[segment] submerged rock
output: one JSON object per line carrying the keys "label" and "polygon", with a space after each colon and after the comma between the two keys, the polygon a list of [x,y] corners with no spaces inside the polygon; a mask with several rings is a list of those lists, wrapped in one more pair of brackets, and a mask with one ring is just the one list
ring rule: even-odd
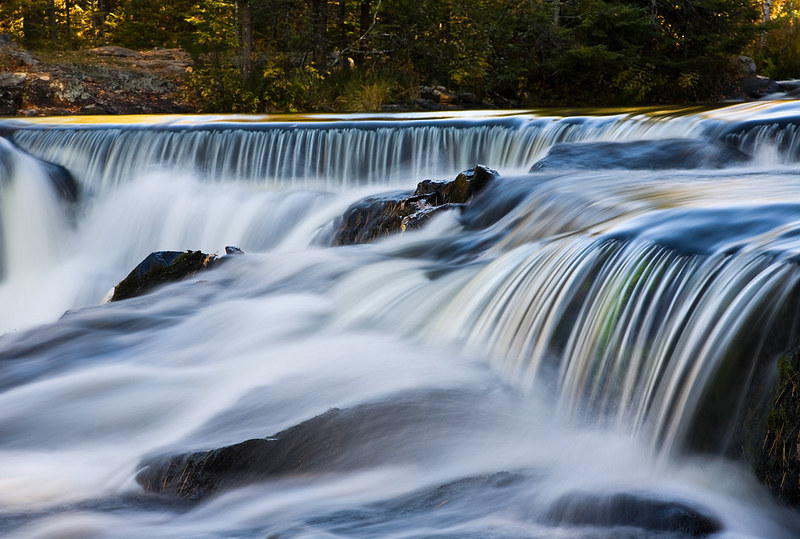
{"label": "submerged rock", "polygon": [[665,139],[663,140],[645,140],[626,142],[592,142],[555,144],[549,151],[547,155],[532,166],[529,172],[536,172],[543,169],[551,170],[572,169],[621,169],[638,170],[712,168],[719,168],[748,161],[750,157],[737,149],[710,143],[706,141],[689,139]]}
{"label": "submerged rock", "polygon": [[72,203],[77,202],[80,194],[80,186],[68,169],[60,165],[43,160],[29,154],[12,143],[4,139],[0,141],[0,185],[14,176],[16,167],[20,166],[21,154],[37,162],[46,175],[54,192],[62,201]]}
{"label": "submerged rock", "polygon": [[403,446],[423,435],[436,453],[435,436],[447,437],[447,427],[463,419],[466,404],[482,397],[444,390],[421,394],[414,392],[397,396],[391,400],[364,404],[343,410],[336,408],[268,437],[248,440],[221,448],[176,455],[156,456],[142,462],[135,478],[145,491],[191,501],[203,499],[220,491],[291,474],[314,473],[351,470],[388,462],[394,463],[425,458],[417,452],[404,452]]}
{"label": "submerged rock", "polygon": [[158,251],[152,253],[136,266],[133,271],[115,287],[110,301],[116,301],[131,298],[147,293],[157,286],[170,282],[182,280],[192,276],[202,270],[209,268],[218,260],[216,255],[211,255],[196,251],[188,250],[184,252],[178,251]]}
{"label": "submerged rock", "polygon": [[665,500],[657,500],[629,493],[619,493],[611,495],[605,495],[590,493],[569,493],[553,503],[547,513],[546,520],[560,525],[565,524],[577,526],[612,528],[624,527],[637,528],[645,532],[671,532],[694,537],[704,537],[720,531],[721,525],[714,519],[704,515],[681,502]]}
{"label": "submerged rock", "polygon": [[396,192],[368,197],[350,206],[340,219],[332,242],[333,246],[367,243],[390,234],[409,229],[421,228],[434,214],[444,211],[463,208],[474,194],[482,190],[498,173],[482,165],[478,165],[473,169],[462,172],[454,180],[444,181],[425,180],[419,183],[414,193]]}
{"label": "submerged rock", "polygon": [[779,499],[792,506],[800,507],[800,347],[784,355],[778,362],[778,384],[767,415],[766,433],[754,463],[755,472],[761,482],[769,488]]}

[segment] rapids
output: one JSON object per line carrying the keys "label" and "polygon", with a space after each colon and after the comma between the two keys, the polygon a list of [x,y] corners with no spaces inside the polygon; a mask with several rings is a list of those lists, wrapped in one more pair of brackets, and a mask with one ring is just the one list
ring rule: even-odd
{"label": "rapids", "polygon": [[[700,109],[555,114],[551,112],[268,117],[49,118],[0,120],[0,510],[0,535],[12,537],[660,537],[795,537],[800,535],[800,514],[775,502],[741,457],[758,426],[751,407],[770,398],[778,355],[800,344],[800,102],[784,101]],[[331,466],[247,482],[193,503],[145,492],[135,478],[149,458],[215,449],[284,432],[332,410],[355,410],[356,419],[312,439],[346,440]],[[365,245],[329,247],[336,220],[349,205],[371,194],[413,187],[424,178],[448,179],[480,162],[501,174],[462,211],[439,214],[424,228]],[[229,244],[247,250],[211,271],[134,299],[104,304],[107,292],[151,251],[194,249],[220,253]],[[54,186],[54,176],[67,170],[79,187],[76,201]],[[625,163],[654,149],[670,148],[665,161],[647,157],[637,167]],[[381,410],[382,424],[358,423],[358,410]],[[720,163],[717,150],[736,151],[745,158]],[[578,148],[580,167],[558,160]],[[696,159],[699,146],[716,151],[714,160]],[[691,163],[674,152],[683,142],[691,149]]]}

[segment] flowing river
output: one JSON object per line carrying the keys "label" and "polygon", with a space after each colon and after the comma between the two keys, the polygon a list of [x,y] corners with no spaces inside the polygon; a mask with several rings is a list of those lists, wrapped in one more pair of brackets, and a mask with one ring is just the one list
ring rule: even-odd
{"label": "flowing river", "polygon": [[[781,506],[757,480],[745,455],[761,425],[751,410],[771,398],[778,356],[800,344],[800,101],[781,101],[703,109],[640,110],[571,115],[532,112],[269,117],[209,116],[8,119],[0,121],[0,533],[9,537],[305,537],[419,538],[426,537],[798,537],[800,513]],[[372,194],[413,189],[421,179],[449,179],[481,162],[500,175],[464,209],[439,213],[424,227],[367,244],[330,247],[337,219],[352,204]],[[245,452],[221,473],[223,486],[209,495],[154,493],[146,474],[165,459],[292,438],[281,466]],[[106,303],[107,293],[153,250],[221,252],[230,244],[246,250],[218,267],[130,300]]]}

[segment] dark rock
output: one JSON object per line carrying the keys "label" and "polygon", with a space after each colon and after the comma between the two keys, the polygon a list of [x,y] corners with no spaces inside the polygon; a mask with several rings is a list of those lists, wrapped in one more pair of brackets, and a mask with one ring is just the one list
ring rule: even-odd
{"label": "dark rock", "polygon": [[222,448],[177,455],[158,456],[144,460],[135,478],[145,491],[193,501],[202,499],[222,490],[292,474],[350,470],[386,463],[421,458],[417,451],[402,452],[404,443],[424,434],[430,443],[437,433],[447,439],[446,427],[462,418],[467,402],[482,397],[453,391],[442,390],[422,394],[415,392],[396,396],[389,401],[364,404],[343,410],[334,408],[320,415],[266,438],[252,439]]}
{"label": "dark rock", "polygon": [[624,142],[596,142],[555,144],[549,151],[547,155],[532,166],[529,172],[536,172],[543,169],[553,170],[568,169],[633,169],[672,169],[719,168],[748,161],[751,157],[737,149],[721,145],[710,144],[706,141],[687,139],[665,139]]}
{"label": "dark rock", "polygon": [[227,246],[225,247],[226,255],[242,255],[247,253],[242,249],[236,246]]}
{"label": "dark rock", "polygon": [[720,531],[721,526],[715,519],[708,517],[680,502],[650,499],[646,497],[627,493],[604,495],[589,493],[571,493],[555,501],[546,514],[546,519],[555,524],[560,524],[609,528],[614,527],[629,527],[641,529],[645,532],[672,532],[695,537],[704,537]]}
{"label": "dark rock", "polygon": [[[387,235],[402,230],[402,221],[404,217],[418,210],[416,202],[408,202],[407,192],[399,192],[368,197],[348,207],[336,226],[337,232],[332,242],[333,246],[368,243]],[[414,204],[413,208],[405,206]]]}
{"label": "dark rock", "polygon": [[47,172],[49,178],[54,189],[62,200],[73,203],[78,202],[80,193],[79,185],[69,170],[62,166],[45,161],[41,161]]}
{"label": "dark rock", "polygon": [[350,206],[339,220],[336,226],[337,231],[332,242],[333,246],[367,243],[390,234],[403,231],[407,228],[416,229],[424,225],[433,215],[442,211],[460,209],[498,173],[482,165],[477,165],[474,169],[462,172],[454,180],[446,181],[425,180],[419,183],[414,193],[410,195],[406,192],[395,192],[368,197]]}
{"label": "dark rock", "polygon": [[767,415],[766,434],[754,459],[754,466],[757,477],[765,485],[780,499],[786,503],[796,507],[800,506],[800,347],[784,355],[778,362],[778,383]]}
{"label": "dark rock", "polygon": [[25,86],[26,76],[24,73],[12,73],[6,72],[0,74],[0,115],[14,115],[21,104]]}
{"label": "dark rock", "polygon": [[734,99],[755,100],[763,98],[768,95],[781,92],[781,88],[777,82],[767,77],[757,76],[746,76],[739,79],[724,93]]}
{"label": "dark rock", "polygon": [[79,185],[71,173],[64,167],[32,156],[10,143],[8,146],[0,145],[0,179],[9,179],[13,174],[14,169],[18,162],[18,158],[13,153],[24,154],[36,161],[45,171],[53,189],[60,199],[66,202],[73,203],[78,201],[80,192]]}
{"label": "dark rock", "polygon": [[427,99],[415,99],[412,103],[417,109],[421,110],[432,111],[436,111],[441,110],[441,106],[439,105],[438,101]]}
{"label": "dark rock", "polygon": [[457,95],[458,101],[463,104],[470,105],[481,105],[481,99],[474,94],[467,92],[462,92]]}
{"label": "dark rock", "polygon": [[116,301],[135,297],[146,293],[158,286],[166,283],[185,279],[193,276],[198,272],[212,266],[218,260],[216,256],[190,250],[185,252],[175,251],[160,251],[151,253],[124,279],[116,286],[110,301]]}

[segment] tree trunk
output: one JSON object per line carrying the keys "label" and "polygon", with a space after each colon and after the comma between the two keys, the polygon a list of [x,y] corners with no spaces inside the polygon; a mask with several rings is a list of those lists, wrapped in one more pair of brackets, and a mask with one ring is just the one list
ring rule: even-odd
{"label": "tree trunk", "polygon": [[324,67],[327,62],[327,42],[326,38],[327,24],[327,0],[312,0],[311,6],[312,8],[312,39],[314,56],[317,67]]}
{"label": "tree trunk", "polygon": [[48,0],[48,11],[49,33],[49,37],[52,42],[57,42],[57,34],[56,15],[55,0]]}
{"label": "tree trunk", "polygon": [[252,10],[250,0],[239,0],[238,10],[239,14],[240,30],[241,75],[243,82],[248,80],[251,74],[252,68],[253,31],[252,18]]}
{"label": "tree trunk", "polygon": [[339,48],[341,49],[347,46],[347,36],[345,23],[346,17],[346,4],[345,0],[340,0],[338,7],[338,16],[339,40]]}
{"label": "tree trunk", "polygon": [[72,39],[71,22],[71,14],[72,4],[71,0],[65,0],[65,18],[67,34],[67,43],[71,43]]}
{"label": "tree trunk", "polygon": [[105,11],[104,0],[98,0],[98,13],[97,11],[98,19],[98,25],[100,45],[105,45]]}
{"label": "tree trunk", "polygon": [[360,7],[360,18],[359,33],[361,37],[366,34],[372,24],[371,9],[372,0],[361,0]]}
{"label": "tree trunk", "polygon": [[43,5],[38,2],[32,2],[22,7],[22,20],[23,42],[26,47],[33,48],[40,46],[44,38],[46,13]]}

